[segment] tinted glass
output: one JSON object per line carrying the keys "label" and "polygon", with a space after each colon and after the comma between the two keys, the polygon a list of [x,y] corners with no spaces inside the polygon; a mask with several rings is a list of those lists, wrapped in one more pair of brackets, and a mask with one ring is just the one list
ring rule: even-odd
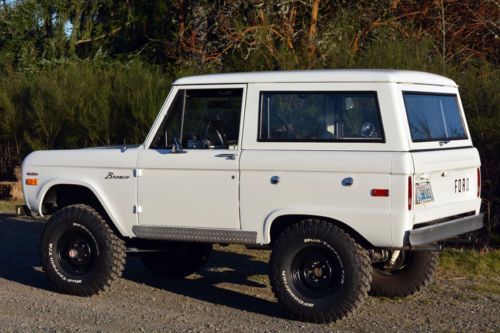
{"label": "tinted glass", "polygon": [[238,141],[240,122],[242,99],[242,89],[225,89],[223,90],[188,90],[186,94],[186,102],[182,140],[184,147],[189,149],[198,148],[226,148],[230,145],[236,145]]}
{"label": "tinted glass", "polygon": [[261,96],[259,141],[327,141],[350,140],[382,140],[383,136],[378,109],[376,94],[372,92],[361,93],[355,92],[342,93],[330,92],[263,92]]}
{"label": "tinted glass", "polygon": [[[202,89],[198,90],[180,90],[173,103],[151,146],[157,149],[171,147],[173,138],[178,137],[185,149],[225,149],[238,144],[243,89]],[[167,135],[167,141],[165,141],[165,131]]]}
{"label": "tinted glass", "polygon": [[174,101],[171,105],[169,110],[153,140],[152,145],[151,143],[150,148],[155,149],[162,149],[171,148],[173,142],[173,138],[180,138],[180,134],[181,124],[184,107],[184,97],[185,91],[181,89],[177,94]]}
{"label": "tinted glass", "polygon": [[455,95],[422,94],[420,93],[404,93],[404,98],[406,109],[412,140],[416,142],[421,141],[434,141],[463,139],[467,138],[458,105],[457,98]]}

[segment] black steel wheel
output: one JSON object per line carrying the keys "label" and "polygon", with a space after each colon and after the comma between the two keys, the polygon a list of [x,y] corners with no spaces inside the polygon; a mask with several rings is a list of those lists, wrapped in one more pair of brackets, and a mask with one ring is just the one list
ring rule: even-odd
{"label": "black steel wheel", "polygon": [[352,313],[360,306],[367,295],[371,281],[371,268],[368,253],[352,238],[340,228],[328,222],[314,219],[307,219],[291,226],[283,231],[274,244],[270,264],[270,279],[273,290],[280,304],[293,316],[304,321],[320,323],[331,322],[344,318]]}
{"label": "black steel wheel", "polygon": [[79,276],[86,276],[95,266],[93,265],[99,250],[97,243],[89,234],[80,229],[74,228],[65,231],[58,242],[57,247],[57,257],[61,266],[65,272],[67,272],[72,275]]}
{"label": "black steel wheel", "polygon": [[58,291],[65,293],[82,296],[89,296],[97,294],[109,288],[112,284],[122,273],[125,261],[125,246],[123,241],[117,237],[105,220],[92,207],[84,205],[73,205],[61,209],[55,213],[47,223],[43,231],[40,245],[42,266],[47,278]]}
{"label": "black steel wheel", "polygon": [[343,264],[332,250],[324,246],[314,244],[305,247],[296,254],[291,263],[291,281],[296,289],[309,298],[319,300],[323,298],[330,293],[334,292],[341,287],[342,281],[342,276]]}

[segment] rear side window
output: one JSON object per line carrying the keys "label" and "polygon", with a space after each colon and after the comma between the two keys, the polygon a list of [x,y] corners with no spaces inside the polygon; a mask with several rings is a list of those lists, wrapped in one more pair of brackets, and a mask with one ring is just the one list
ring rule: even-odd
{"label": "rear side window", "polygon": [[452,140],[467,139],[467,136],[465,132],[463,120],[459,110],[458,103],[456,95],[433,94],[403,92],[403,94],[412,140],[415,142]]}
{"label": "rear side window", "polygon": [[361,141],[382,142],[384,137],[378,106],[376,92],[319,92],[303,91],[283,92],[261,92],[258,141],[310,142]]}

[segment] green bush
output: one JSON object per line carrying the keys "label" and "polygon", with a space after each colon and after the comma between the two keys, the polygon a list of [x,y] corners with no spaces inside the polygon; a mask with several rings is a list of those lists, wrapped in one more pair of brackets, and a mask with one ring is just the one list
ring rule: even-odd
{"label": "green bush", "polygon": [[[142,143],[169,90],[171,82],[177,77],[196,74],[258,69],[265,70],[273,69],[255,59],[241,67],[236,59],[228,59],[225,66],[215,63],[185,63],[163,69],[137,61],[123,63],[107,60],[70,60],[43,64],[35,69],[0,73],[0,178],[4,178],[32,150],[75,148],[92,146]],[[500,223],[500,166],[498,159],[500,151],[500,95],[497,90],[500,85],[500,69],[483,61],[466,67],[449,64],[443,65],[439,60],[431,57],[432,43],[428,40],[412,41],[401,38],[375,40],[359,55],[335,59],[335,52],[329,54],[325,52],[314,67],[321,68],[334,68],[338,66],[365,68],[393,68],[421,70],[443,74],[458,82],[474,145],[479,149],[482,161],[484,210],[488,213],[486,221],[489,235],[494,235]]]}
{"label": "green bush", "polygon": [[25,155],[34,150],[72,148],[126,143],[141,143],[169,90],[171,80],[160,69],[135,62],[124,64],[114,63],[110,64],[86,61],[75,61],[54,65],[46,66],[34,72],[11,72],[0,76],[0,175],[14,165],[18,165]]}

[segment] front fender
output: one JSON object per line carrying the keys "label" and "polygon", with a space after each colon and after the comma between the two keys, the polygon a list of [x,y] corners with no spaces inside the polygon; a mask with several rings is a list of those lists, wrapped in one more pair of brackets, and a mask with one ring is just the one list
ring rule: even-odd
{"label": "front fender", "polygon": [[121,235],[127,235],[127,231],[125,227],[120,224],[115,211],[108,205],[109,199],[105,194],[105,192],[88,182],[80,180],[70,179],[55,179],[57,180],[52,180],[45,183],[43,185],[39,191],[37,196],[36,201],[31,203],[30,207],[36,211],[34,212],[43,217],[43,213],[42,206],[44,199],[50,189],[58,185],[72,185],[84,187],[90,190],[96,197],[108,215],[112,222],[117,228]]}

